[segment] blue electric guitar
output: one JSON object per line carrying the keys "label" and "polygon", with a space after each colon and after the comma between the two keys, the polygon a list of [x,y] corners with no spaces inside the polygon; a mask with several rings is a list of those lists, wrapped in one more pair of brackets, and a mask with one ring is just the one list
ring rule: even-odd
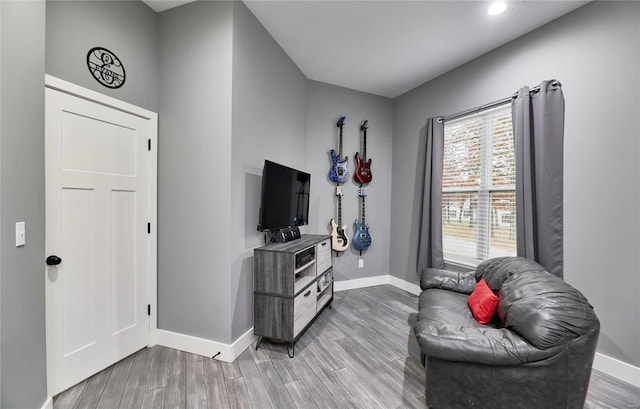
{"label": "blue electric guitar", "polygon": [[329,176],[330,180],[338,184],[343,183],[347,181],[349,177],[348,165],[347,163],[348,159],[345,155],[344,160],[341,160],[342,156],[342,146],[343,129],[344,121],[346,117],[342,116],[337,123],[337,127],[340,129],[339,138],[339,152],[336,154],[335,150],[331,149],[331,156],[333,163]]}
{"label": "blue electric guitar", "polygon": [[366,193],[364,187],[359,187],[359,195],[362,199],[361,208],[361,221],[356,219],[354,223],[354,227],[355,233],[353,239],[353,247],[358,250],[364,250],[368,248],[371,244],[371,237],[369,231],[370,225],[365,222],[365,201]]}

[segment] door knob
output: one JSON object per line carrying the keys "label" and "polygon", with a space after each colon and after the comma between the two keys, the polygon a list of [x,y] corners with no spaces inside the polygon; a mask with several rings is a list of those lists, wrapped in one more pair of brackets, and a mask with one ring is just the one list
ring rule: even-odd
{"label": "door knob", "polygon": [[57,265],[59,265],[62,261],[62,259],[55,255],[50,255],[46,260],[46,264],[50,266]]}

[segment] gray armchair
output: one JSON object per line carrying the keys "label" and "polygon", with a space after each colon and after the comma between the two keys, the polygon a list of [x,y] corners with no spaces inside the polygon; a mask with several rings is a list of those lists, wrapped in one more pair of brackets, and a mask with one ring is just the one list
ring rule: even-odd
{"label": "gray armchair", "polygon": [[[503,257],[485,261],[478,266],[475,272],[458,273],[437,269],[427,269],[422,273],[418,320],[414,330],[423,355],[426,357],[426,400],[430,409],[451,409],[462,408],[503,409],[582,409],[585,401],[599,330],[599,322],[591,306],[581,293],[561,279],[553,276],[536,263],[528,259],[513,257]],[[499,296],[498,310],[493,321],[487,325],[479,324],[473,317],[466,301],[477,281],[483,279]]]}

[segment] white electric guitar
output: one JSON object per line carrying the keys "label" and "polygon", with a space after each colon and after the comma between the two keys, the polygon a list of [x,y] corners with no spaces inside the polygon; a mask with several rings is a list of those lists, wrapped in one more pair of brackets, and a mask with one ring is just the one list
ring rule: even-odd
{"label": "white electric guitar", "polygon": [[338,219],[336,224],[335,219],[331,218],[332,234],[331,232],[332,242],[332,250],[341,252],[347,250],[349,246],[349,240],[346,233],[347,227],[346,225],[342,225],[341,216],[341,199],[343,195],[342,190],[340,186],[336,186],[336,195],[338,198]]}

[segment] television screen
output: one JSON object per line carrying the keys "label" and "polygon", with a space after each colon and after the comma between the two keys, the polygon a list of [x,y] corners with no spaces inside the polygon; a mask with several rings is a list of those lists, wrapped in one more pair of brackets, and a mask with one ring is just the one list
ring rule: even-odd
{"label": "television screen", "polygon": [[259,217],[258,231],[275,230],[308,224],[310,180],[310,174],[273,162],[265,159],[262,178],[262,190]]}

